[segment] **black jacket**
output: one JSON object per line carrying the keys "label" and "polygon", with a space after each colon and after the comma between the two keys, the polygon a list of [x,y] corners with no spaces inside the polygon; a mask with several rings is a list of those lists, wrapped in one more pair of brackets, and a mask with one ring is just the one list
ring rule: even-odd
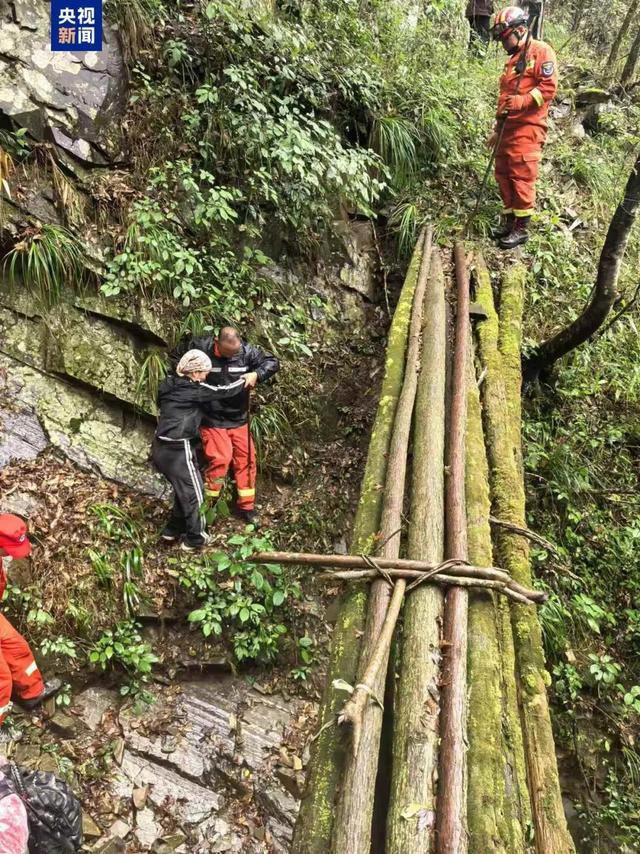
{"label": "black jacket", "polygon": [[493,14],[494,8],[494,4],[493,0],[468,0],[466,12],[466,17],[469,18],[484,16],[489,17]]}
{"label": "black jacket", "polygon": [[[243,342],[238,354],[230,358],[226,358],[216,355],[216,338],[212,336],[182,340],[171,354],[171,359],[174,369],[182,355],[192,348],[204,351],[212,360],[212,371],[207,378],[207,383],[213,386],[225,385],[249,372],[257,372],[258,383],[265,382],[275,375],[280,367],[279,360],[273,355],[255,346]],[[248,391],[243,390],[231,397],[212,401],[203,406],[202,427],[232,428],[242,426],[247,423],[248,411]]]}
{"label": "black jacket", "polygon": [[240,378],[228,384],[219,384],[215,386],[204,383],[194,382],[187,378],[172,374],[164,379],[159,388],[158,397],[159,415],[156,436],[160,439],[175,441],[189,440],[197,437],[203,414],[203,406],[221,398],[230,398],[238,396],[238,392],[244,387],[244,380]]}

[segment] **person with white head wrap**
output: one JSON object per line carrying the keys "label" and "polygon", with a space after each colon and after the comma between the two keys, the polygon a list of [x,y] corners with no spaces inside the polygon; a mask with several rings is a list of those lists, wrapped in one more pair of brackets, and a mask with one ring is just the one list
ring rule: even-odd
{"label": "person with white head wrap", "polygon": [[244,377],[226,384],[210,385],[205,382],[211,367],[211,359],[201,350],[191,349],[182,356],[177,366],[175,374],[170,374],[161,383],[158,396],[159,418],[153,444],[153,460],[157,468],[170,482],[174,491],[174,502],[172,514],[161,538],[172,543],[183,537],[182,548],[189,551],[202,548],[208,540],[202,507],[204,503],[204,488],[194,451],[193,442],[198,436],[203,413],[201,407],[211,402],[237,394],[245,385]]}
{"label": "person with white head wrap", "polygon": [[191,349],[184,354],[178,363],[176,369],[176,373],[180,376],[189,376],[195,373],[201,373],[208,374],[211,370],[212,364],[210,359],[207,354],[200,350],[195,349]]}

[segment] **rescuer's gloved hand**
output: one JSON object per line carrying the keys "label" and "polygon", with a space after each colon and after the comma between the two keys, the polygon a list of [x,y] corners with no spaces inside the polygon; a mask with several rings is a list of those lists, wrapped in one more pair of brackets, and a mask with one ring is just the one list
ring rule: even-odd
{"label": "rescuer's gloved hand", "polygon": [[528,95],[508,95],[505,101],[505,107],[507,111],[512,112],[522,111],[530,106],[533,101],[532,95],[526,94]]}
{"label": "rescuer's gloved hand", "polygon": [[244,378],[245,380],[245,388],[253,388],[256,386],[258,379],[258,374],[255,372],[251,372],[246,374]]}
{"label": "rescuer's gloved hand", "polygon": [[495,131],[487,138],[486,143],[487,148],[493,149],[497,142],[498,137],[498,133],[499,132]]}

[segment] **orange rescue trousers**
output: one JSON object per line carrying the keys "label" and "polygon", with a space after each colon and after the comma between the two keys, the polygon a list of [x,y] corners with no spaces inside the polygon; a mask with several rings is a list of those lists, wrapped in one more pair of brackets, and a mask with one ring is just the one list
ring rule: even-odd
{"label": "orange rescue trousers", "polygon": [[26,641],[9,622],[4,616],[0,614],[0,725],[11,707],[11,698],[13,694],[23,700],[33,699],[41,695],[44,690],[44,683],[40,672],[36,664],[32,651]]}
{"label": "orange rescue trousers", "polygon": [[530,217],[534,212],[536,200],[536,181],[538,176],[540,153],[520,154],[497,154],[495,162],[495,173],[504,207],[504,214],[512,214],[518,217]]}
{"label": "orange rescue trousers", "polygon": [[220,496],[230,465],[233,464],[237,491],[237,508],[244,510],[253,510],[255,505],[256,462],[255,447],[246,424],[235,428],[201,428],[201,436],[204,451],[208,464],[205,474],[206,495],[215,499]]}

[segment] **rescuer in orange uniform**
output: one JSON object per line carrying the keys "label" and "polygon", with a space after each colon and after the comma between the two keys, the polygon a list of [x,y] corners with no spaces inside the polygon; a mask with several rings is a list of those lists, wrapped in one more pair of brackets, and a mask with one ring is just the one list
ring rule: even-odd
{"label": "rescuer in orange uniform", "polygon": [[[60,690],[61,684],[60,679],[54,679],[44,682],[29,645],[4,616],[0,613],[0,725],[10,709],[13,696],[18,704],[28,710],[34,709]],[[27,537],[27,529],[23,520],[11,514],[0,514],[0,600],[6,587],[6,567],[10,559],[26,558],[31,552],[31,544]],[[15,734],[0,729],[0,743],[11,740]]]}
{"label": "rescuer in orange uniform", "polygon": [[509,56],[501,78],[495,129],[487,143],[490,148],[496,146],[495,173],[504,206],[504,220],[501,228],[494,233],[501,248],[511,249],[528,241],[528,225],[535,208],[537,175],[546,137],[549,105],[556,93],[558,84],[557,61],[553,50],[547,43],[531,38],[528,27],[528,13],[519,7],[509,6],[496,13],[491,24],[493,37],[500,40]]}

